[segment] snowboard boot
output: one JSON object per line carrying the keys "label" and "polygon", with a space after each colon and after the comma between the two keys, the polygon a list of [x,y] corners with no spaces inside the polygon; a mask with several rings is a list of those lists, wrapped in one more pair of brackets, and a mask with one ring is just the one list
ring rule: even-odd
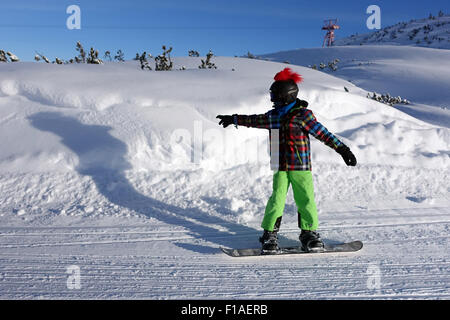
{"label": "snowboard boot", "polygon": [[301,235],[300,233],[299,239],[302,245],[302,250],[306,252],[323,252],[324,250],[324,244],[320,237],[319,233],[312,231],[306,230],[302,230]]}
{"label": "snowboard boot", "polygon": [[281,218],[282,217],[278,218],[275,224],[273,231],[264,230],[263,234],[259,239],[262,245],[261,253],[264,254],[276,254],[279,250],[278,242],[278,238],[277,234],[279,230],[281,222]]}
{"label": "snowboard boot", "polygon": [[261,254],[275,254],[277,253],[279,249],[278,244],[277,232],[269,232],[271,231],[264,230],[263,236],[259,238],[259,240],[262,244]]}

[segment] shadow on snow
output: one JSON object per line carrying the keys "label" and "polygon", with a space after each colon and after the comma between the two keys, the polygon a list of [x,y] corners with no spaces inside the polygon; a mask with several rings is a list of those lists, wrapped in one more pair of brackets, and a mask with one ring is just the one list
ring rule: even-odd
{"label": "shadow on snow", "polygon": [[[218,253],[217,247],[204,245],[205,241],[221,246],[236,248],[260,246],[258,240],[259,231],[236,223],[231,223],[218,217],[212,216],[198,208],[181,208],[144,195],[137,191],[126,178],[125,171],[132,168],[126,157],[128,150],[126,144],[110,134],[112,128],[107,126],[83,124],[76,119],[54,112],[41,112],[28,117],[33,127],[42,131],[54,133],[61,138],[61,142],[78,156],[79,164],[76,169],[78,173],[91,177],[100,193],[112,203],[131,210],[149,217],[155,218],[167,224],[181,226],[189,230],[189,235],[203,244],[183,243],[176,244],[185,249],[206,254]],[[220,226],[224,227],[230,231],[220,231],[212,226]],[[284,241],[292,242],[289,238]]]}

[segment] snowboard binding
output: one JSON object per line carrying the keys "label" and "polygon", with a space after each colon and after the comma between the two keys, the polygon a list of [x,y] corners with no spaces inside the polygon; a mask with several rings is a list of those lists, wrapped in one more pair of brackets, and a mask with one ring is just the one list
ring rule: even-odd
{"label": "snowboard binding", "polygon": [[302,245],[302,250],[306,252],[313,253],[319,253],[324,252],[324,244],[321,238],[320,239],[320,234],[314,231],[304,230],[302,230],[301,235],[300,233],[299,239]]}
{"label": "snowboard binding", "polygon": [[273,255],[279,253],[280,249],[278,245],[278,238],[277,234],[280,228],[281,222],[282,217],[279,217],[276,221],[273,231],[264,230],[264,231],[263,235],[259,238],[260,243],[262,244],[261,253],[261,254],[266,255]]}

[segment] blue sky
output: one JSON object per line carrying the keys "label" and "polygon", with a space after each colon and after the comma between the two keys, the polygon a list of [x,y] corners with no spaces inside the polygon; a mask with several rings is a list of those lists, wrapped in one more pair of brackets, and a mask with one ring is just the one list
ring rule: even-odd
{"label": "blue sky", "polygon": [[[18,55],[22,60],[33,60],[36,50],[52,59],[56,57],[68,59],[76,55],[75,44],[80,40],[86,48],[93,46],[102,54],[107,50],[114,52],[122,48],[127,59],[131,59],[138,52],[146,51],[156,55],[161,53],[161,45],[173,46],[173,56],[185,56],[190,49],[199,51],[203,56],[211,49],[216,55],[225,56],[244,55],[249,51],[255,54],[267,53],[298,48],[321,47],[324,33],[321,29],[324,18],[338,18],[341,29],[336,32],[336,39],[356,33],[370,32],[365,25],[369,15],[365,13],[368,6],[374,4],[380,6],[382,27],[417,18],[427,17],[430,13],[437,14],[440,9],[449,14],[449,0],[418,1],[394,0],[373,1],[357,0],[335,1],[324,0],[316,1],[286,0],[282,1],[250,0],[159,0],[89,0],[15,0],[6,2],[2,0],[0,15],[0,49],[11,51]],[[81,30],[68,30],[66,26],[67,15],[66,8],[70,5],[78,5],[81,10]]]}

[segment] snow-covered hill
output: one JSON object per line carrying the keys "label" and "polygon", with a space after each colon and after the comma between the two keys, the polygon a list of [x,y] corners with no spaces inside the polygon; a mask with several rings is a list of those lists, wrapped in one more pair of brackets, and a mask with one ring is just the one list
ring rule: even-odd
{"label": "snow-covered hill", "polygon": [[[258,246],[259,227],[272,184],[265,130],[218,127],[217,114],[262,113],[270,109],[268,90],[274,74],[284,68],[286,64],[248,59],[219,57],[214,60],[219,70],[199,70],[200,58],[175,58],[175,70],[169,72],[141,71],[135,61],[100,65],[52,65],[33,63],[0,64],[0,298],[370,298],[448,298],[450,289],[448,255],[450,155],[450,128],[419,114],[412,115],[367,98],[367,91],[343,79],[306,67],[291,65],[305,79],[300,88],[300,97],[308,101],[318,120],[350,146],[359,161],[356,168],[346,167],[339,155],[313,138],[313,171],[322,237],[328,242],[358,239],[366,243],[363,251],[357,254],[236,260],[220,254],[219,246],[240,247]],[[437,98],[433,86],[417,61],[427,61],[430,51],[412,51],[415,60],[408,65],[417,82],[428,84],[422,90],[423,101],[447,101],[448,72],[433,72],[434,85],[442,84]],[[297,214],[293,198],[289,193],[281,234],[281,244],[293,244],[298,242]],[[67,285],[67,266],[80,267],[81,289],[71,289]],[[380,287],[367,285],[372,270],[379,270]],[[391,61],[392,67],[409,63],[400,54]],[[384,81],[399,89],[398,78],[387,77]],[[407,86],[413,81],[404,84],[406,95],[415,91]],[[442,63],[447,51],[442,51]]]}
{"label": "snow-covered hill", "polygon": [[406,22],[400,22],[395,25],[386,27],[377,31],[363,34],[356,34],[345,38],[337,39],[334,44],[335,46],[358,45],[403,45],[424,47],[446,49],[450,49],[450,15],[433,16],[425,19],[417,19]]}
{"label": "snow-covered hill", "polygon": [[[299,49],[262,55],[261,58],[280,62],[287,61],[292,64],[311,67],[315,66],[318,70],[351,82],[359,87],[371,92],[382,94],[388,93],[392,96],[399,96],[413,102],[409,105],[395,105],[397,109],[419,118],[441,126],[450,127],[450,50],[423,48],[406,46],[378,45],[368,46],[346,46],[326,48]],[[339,60],[334,71],[327,64],[337,59]],[[324,63],[324,69],[320,68],[320,63]]]}

